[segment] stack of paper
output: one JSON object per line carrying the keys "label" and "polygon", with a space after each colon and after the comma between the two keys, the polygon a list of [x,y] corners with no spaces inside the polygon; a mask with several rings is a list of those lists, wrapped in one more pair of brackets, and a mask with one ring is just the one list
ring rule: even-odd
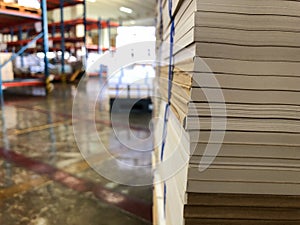
{"label": "stack of paper", "polygon": [[[172,10],[175,26],[173,58],[175,66],[171,92],[171,111],[167,125],[166,143],[163,150],[160,143],[163,136],[163,126],[157,129],[156,142],[155,165],[164,164],[168,166],[157,169],[156,176],[163,178],[175,171],[165,183],[155,185],[155,189],[164,190],[164,201],[158,201],[165,207],[155,206],[156,214],[163,214],[165,223],[174,225],[189,224],[193,225],[278,224],[300,224],[300,25],[300,1],[268,0],[263,1],[255,0],[173,0]],[[158,72],[162,100],[159,117],[164,118],[166,104],[168,97],[168,87],[169,67],[164,65]],[[169,42],[171,21],[168,12],[170,4],[166,0],[163,4],[162,17],[158,11],[158,22],[163,24],[161,40],[165,43]],[[171,53],[167,48],[156,53],[164,60],[168,61]],[[175,160],[173,164],[167,164],[168,160]]]}

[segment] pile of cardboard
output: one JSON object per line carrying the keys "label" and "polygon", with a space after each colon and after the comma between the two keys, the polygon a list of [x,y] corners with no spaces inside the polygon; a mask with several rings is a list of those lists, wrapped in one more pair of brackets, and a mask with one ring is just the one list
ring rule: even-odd
{"label": "pile of cardboard", "polygon": [[[175,68],[173,74],[170,104],[171,111],[167,124],[167,134],[164,148],[162,148],[163,126],[157,128],[156,141],[157,146],[153,161],[156,166],[165,163],[169,166],[157,170],[155,180],[163,179],[170,171],[174,171],[172,176],[164,183],[155,184],[154,200],[155,220],[157,224],[181,225],[186,224],[194,225],[265,224],[300,224],[300,65],[300,1],[268,0],[264,1],[254,0],[172,0],[172,11],[175,27],[173,60]],[[158,30],[163,24],[161,32],[157,32],[157,38],[165,43],[169,42],[171,25],[169,14],[169,1],[163,1],[161,11],[158,5]],[[163,119],[168,98],[168,90],[169,66],[164,66],[159,69],[158,79],[163,100],[157,112]],[[162,60],[168,61],[171,52],[165,49],[156,52]],[[167,160],[175,161],[168,165]]]}

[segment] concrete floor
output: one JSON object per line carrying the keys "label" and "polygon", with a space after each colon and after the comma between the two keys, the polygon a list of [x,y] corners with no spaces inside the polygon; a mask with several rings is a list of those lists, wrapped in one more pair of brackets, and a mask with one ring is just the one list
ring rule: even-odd
{"label": "concrete floor", "polygon": [[[5,91],[5,106],[1,113],[2,118],[1,122],[0,161],[0,225],[101,225],[118,224],[142,225],[151,224],[149,217],[151,217],[152,186],[146,186],[134,187],[120,184],[110,181],[93,170],[83,158],[76,144],[73,132],[72,113],[73,96],[76,87],[71,85],[56,85],[54,93],[46,97],[42,95],[44,90],[37,88],[13,89]],[[107,95],[96,106],[97,110],[96,117],[100,121],[96,125],[98,133],[104,140],[104,145],[112,151],[117,151],[123,147],[114,136],[110,123],[110,118]],[[149,135],[148,125],[151,115],[145,114],[131,117],[131,124],[141,128],[136,134],[145,137]],[[144,154],[131,154],[130,151],[119,152],[119,157],[133,162],[137,164],[151,164],[151,151]],[[87,148],[94,149],[93,142],[89,142],[89,132],[82,130],[83,136],[88,144]],[[91,79],[86,83],[88,91],[96,87],[98,81]],[[136,171],[126,171],[127,179],[135,180]],[[104,158],[99,160],[105,165],[108,159]],[[136,132],[123,129],[122,133],[131,132]],[[120,123],[124,119],[120,114]]]}

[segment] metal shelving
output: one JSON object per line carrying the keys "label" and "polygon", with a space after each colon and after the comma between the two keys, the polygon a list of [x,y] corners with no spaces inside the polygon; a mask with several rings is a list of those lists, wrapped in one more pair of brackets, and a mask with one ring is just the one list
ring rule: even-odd
{"label": "metal shelving", "polygon": [[[8,3],[6,7],[2,5],[7,3],[0,2],[0,19],[7,22],[0,24],[0,29],[2,34],[9,34],[11,37],[11,41],[6,43],[8,47],[17,47],[18,52],[11,57],[8,61],[0,65],[0,95],[3,96],[3,88],[26,86],[38,86],[45,85],[47,93],[52,89],[49,78],[48,61],[47,54],[49,51],[49,46],[48,39],[55,43],[60,42],[62,47],[62,51],[64,54],[64,49],[65,41],[76,42],[85,42],[86,38],[64,38],[63,7],[72,6],[79,4],[83,4],[84,7],[84,11],[86,10],[85,0],[41,0],[41,9],[32,9]],[[22,56],[24,52],[33,52],[38,50],[43,50],[45,67],[44,74],[44,79],[16,79],[13,81],[8,81],[2,82],[1,69],[10,62],[17,58],[15,57],[21,56],[21,63],[24,64]],[[49,39],[49,30],[47,18],[47,10],[61,9],[61,21],[60,23],[61,37],[52,37]],[[35,37],[31,37],[34,32],[34,23],[42,20],[42,32]],[[27,31],[28,39],[22,41],[22,32]],[[18,31],[18,41],[12,41],[13,37]],[[41,45],[34,49],[29,47],[34,43]],[[64,74],[64,61],[62,56],[62,71]],[[83,23],[86,25],[86,17],[85,19],[86,11],[84,13]]]}
{"label": "metal shelving", "polygon": [[[20,26],[23,24],[31,22],[33,23],[38,21],[42,21],[42,32],[32,39],[15,54],[13,54],[9,60],[0,65],[0,98],[3,99],[3,88],[8,87],[22,86],[26,85],[33,86],[40,86],[48,83],[49,72],[48,71],[48,60],[46,56],[46,52],[48,52],[48,36],[47,13],[47,4],[46,0],[41,0],[41,10],[32,9],[14,4],[5,3],[1,2],[0,17],[1,21],[5,21],[5,24],[1,22],[0,28],[6,28],[9,26]],[[25,51],[30,45],[32,43],[42,38],[43,42],[43,48],[45,55],[44,59],[45,63],[45,72],[44,70],[45,80],[35,79],[28,82],[22,79],[6,82],[2,82],[2,68],[6,66],[10,62],[14,60],[17,56],[22,55]]]}
{"label": "metal shelving", "polygon": [[[101,30],[104,29],[115,28],[119,26],[119,24],[115,22],[92,19],[86,18],[86,31],[98,30],[101,36]],[[70,43],[77,43],[84,42],[84,37],[71,37],[71,35],[66,36],[65,34],[70,32],[73,27],[77,25],[81,25],[85,23],[83,19],[76,19],[64,21],[64,29],[63,27],[65,43],[69,42]],[[61,26],[60,22],[48,23],[48,30],[50,35],[49,40],[55,43],[61,43],[62,37],[55,36],[56,33],[61,32]],[[30,33],[34,28],[34,24],[26,24],[21,26],[17,27],[11,29],[7,28],[1,31],[2,34],[9,34],[13,36],[16,33],[20,31]],[[13,47],[19,47],[28,44],[32,39],[25,39],[27,40],[10,41],[6,43],[9,49]],[[86,45],[87,49],[93,51],[97,50],[101,48],[99,44],[97,45]],[[42,39],[37,40],[37,44],[42,44]],[[52,49],[50,46],[50,50],[57,50],[58,48],[53,47]],[[102,48],[102,50],[107,50],[110,48]],[[100,40],[98,43],[102,41]],[[35,49],[39,49],[38,47]]]}
{"label": "metal shelving", "polygon": [[[62,77],[65,77],[65,67],[64,54],[67,49],[69,51],[74,50],[83,49],[86,54],[83,58],[83,70],[85,70],[88,52],[96,52],[99,54],[107,50],[114,51],[113,47],[109,46],[105,48],[101,46],[102,29],[108,29],[108,35],[111,36],[111,28],[115,28],[119,26],[119,24],[110,20],[92,19],[86,18],[86,0],[41,0],[41,10],[19,10],[12,10],[0,8],[0,19],[4,19],[8,22],[4,24],[0,24],[0,33],[6,34],[9,40],[6,41],[7,49],[11,52],[19,51],[8,61],[0,66],[0,69],[10,61],[14,60],[17,56],[21,56],[21,65],[24,65],[23,53],[34,53],[38,51],[43,51],[45,56],[44,59],[45,65],[44,80],[39,79],[34,82],[27,82],[19,79],[12,82],[2,83],[2,79],[0,79],[0,84],[1,88],[0,93],[2,96],[2,85],[4,88],[16,86],[35,85],[41,86],[41,82],[45,84],[47,91],[50,91],[50,87],[46,86],[50,84],[49,77],[47,52],[52,51],[56,52],[61,51],[61,73]],[[79,4],[83,4],[83,17],[65,21],[64,18],[64,7],[74,6]],[[60,9],[60,22],[47,23],[47,10]],[[87,33],[93,30],[97,30],[98,34],[98,45],[87,45]],[[78,25],[84,25],[84,33],[83,37],[77,37],[73,35],[70,35],[70,30]],[[40,21],[42,22],[42,32],[35,37],[35,23]],[[14,42],[13,38],[16,34],[18,36],[18,40]],[[54,46],[49,46],[48,40],[52,42]],[[26,39],[22,39],[23,34],[27,34]],[[32,49],[32,44],[37,45]],[[55,35],[60,32],[60,36]]]}
{"label": "metal shelving", "polygon": [[41,19],[41,11],[42,10],[19,6],[17,4],[7,3],[0,1],[0,17],[2,22],[0,24],[0,29],[1,29],[9,27],[16,26],[24,24],[35,21],[40,21]]}
{"label": "metal shelving", "polygon": [[2,86],[5,90],[5,88],[16,87],[33,86],[44,86],[44,80],[42,79],[16,79],[12,81],[9,81],[3,82]]}
{"label": "metal shelving", "polygon": [[[52,10],[57,9],[63,7],[74,6],[80,4],[85,4],[85,0],[47,0],[47,8],[48,10]],[[62,1],[62,6],[61,4]]]}

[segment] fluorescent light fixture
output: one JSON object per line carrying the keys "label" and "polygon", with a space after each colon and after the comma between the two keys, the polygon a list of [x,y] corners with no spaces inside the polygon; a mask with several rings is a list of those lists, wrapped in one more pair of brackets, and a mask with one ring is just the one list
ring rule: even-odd
{"label": "fluorescent light fixture", "polygon": [[121,6],[119,10],[126,13],[130,14],[134,11],[132,9],[125,7],[122,6],[122,8]]}
{"label": "fluorescent light fixture", "polygon": [[95,0],[87,0],[87,2],[95,3],[97,1]]}

